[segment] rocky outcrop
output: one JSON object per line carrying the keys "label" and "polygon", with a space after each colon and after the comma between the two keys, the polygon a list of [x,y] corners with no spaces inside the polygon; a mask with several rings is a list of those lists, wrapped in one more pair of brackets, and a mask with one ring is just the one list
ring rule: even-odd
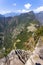
{"label": "rocky outcrop", "polygon": [[9,55],[1,59],[0,60],[0,65],[25,65],[26,62],[31,54],[31,52],[22,50],[13,50],[8,54]]}
{"label": "rocky outcrop", "polygon": [[33,52],[33,53],[28,60],[25,65],[43,65],[43,37],[39,37],[41,38],[39,39],[35,49]]}
{"label": "rocky outcrop", "polygon": [[0,65],[43,65],[43,37],[40,37],[36,46],[35,51],[34,49],[33,53],[29,51],[22,50],[18,49],[19,50],[13,50],[5,57],[1,59],[0,60]]}

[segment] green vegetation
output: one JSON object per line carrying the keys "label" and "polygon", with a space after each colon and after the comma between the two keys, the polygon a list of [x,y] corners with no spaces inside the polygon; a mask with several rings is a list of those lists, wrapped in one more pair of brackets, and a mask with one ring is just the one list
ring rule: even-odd
{"label": "green vegetation", "polygon": [[[33,48],[37,42],[40,35],[43,35],[43,27],[37,28],[38,30],[36,30],[35,32],[34,31],[32,32],[30,31],[28,32],[28,29],[27,28],[28,26],[30,26],[30,23],[32,23],[34,25],[35,23],[36,25],[40,23],[37,21],[33,12],[29,12],[29,13],[24,13],[20,15],[12,18],[12,17],[10,18],[8,17],[8,18],[6,18],[2,21],[2,23],[0,22],[3,25],[0,27],[0,33],[2,30],[5,30],[3,31],[4,32],[4,43],[0,43],[0,47],[1,49],[0,49],[0,52],[1,52],[0,57],[6,56],[14,48],[15,49],[16,48],[16,49],[33,50]],[[30,40],[30,36],[31,38],[34,38],[32,39],[33,41]],[[34,37],[31,36],[33,35],[34,32]],[[4,26],[4,29],[3,29],[3,26]],[[19,42],[16,41],[19,40]],[[0,35],[1,37],[2,35]],[[27,44],[25,45],[25,43]],[[33,45],[33,47],[31,45]],[[4,51],[3,48],[4,48]],[[3,22],[3,21],[5,21]],[[29,43],[31,43],[29,44]],[[4,23],[5,22],[5,23]],[[3,23],[4,23],[4,24]],[[33,39],[34,39],[34,40]],[[31,42],[30,42],[31,41]],[[35,42],[34,41],[35,41]]]}
{"label": "green vegetation", "polygon": [[34,33],[38,36],[43,36],[43,26],[42,26],[40,27],[39,27],[37,31]]}
{"label": "green vegetation", "polygon": [[5,49],[5,53],[6,55],[11,51],[13,46],[12,39],[12,35],[10,31],[9,32],[7,31],[6,30],[4,38],[4,42],[3,46]]}
{"label": "green vegetation", "polygon": [[34,36],[35,44],[36,44],[40,36],[43,36],[43,26],[40,26],[37,30],[36,32],[35,30]]}
{"label": "green vegetation", "polygon": [[24,43],[28,40],[31,35],[32,37],[32,32],[29,32],[28,34],[26,27],[23,32],[22,30],[21,33],[17,36],[16,40],[19,39],[22,41],[16,43],[16,48],[19,49],[24,49]]}
{"label": "green vegetation", "polygon": [[27,31],[23,31],[20,33],[21,34],[17,36],[17,40],[18,39],[22,40],[18,43],[16,45],[17,48],[21,49],[25,46],[23,44],[28,38],[28,33],[25,32]]}

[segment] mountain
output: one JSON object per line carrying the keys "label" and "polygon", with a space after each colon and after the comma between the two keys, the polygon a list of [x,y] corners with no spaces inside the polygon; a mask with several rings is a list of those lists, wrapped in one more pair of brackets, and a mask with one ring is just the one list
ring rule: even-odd
{"label": "mountain", "polygon": [[[34,42],[34,38],[32,36],[33,34],[37,29],[39,25],[39,21],[37,21],[36,17],[33,11],[31,11],[27,13],[23,13],[17,16],[14,16],[14,17],[0,17],[0,22],[1,24],[0,24],[1,27],[0,27],[1,29],[0,30],[4,30],[0,32],[4,33],[3,36],[0,39],[1,43],[0,43],[0,48],[3,51],[3,47],[5,49],[5,51],[1,53],[5,55],[2,55],[0,54],[1,57],[6,56],[14,48],[14,49],[24,49],[24,50],[29,50],[30,49],[30,50],[33,50],[33,48],[31,49],[31,45],[28,45],[28,41],[30,43],[30,39],[33,40],[32,42],[34,42],[33,45],[35,42],[37,42],[38,37],[36,36],[36,39],[35,42]],[[27,45],[29,46],[27,47]],[[3,38],[5,38],[3,39]],[[1,26],[2,25],[2,26]],[[38,26],[37,25],[38,25]],[[4,27],[3,27],[4,26]],[[4,29],[3,28],[4,28]],[[38,34],[38,33],[37,33]],[[26,44],[25,44],[26,43]],[[34,46],[34,45],[33,46]]]}
{"label": "mountain", "polygon": [[[27,13],[23,13],[19,15],[19,13],[9,13],[4,15],[8,15],[6,18],[5,16],[0,14],[0,23],[4,24],[6,26],[7,25],[11,25],[12,27],[15,23],[15,25],[18,24],[16,25],[23,23],[23,24],[26,23],[30,23],[28,22],[36,19],[35,14],[33,11],[31,11]],[[13,17],[12,18],[12,16],[13,16]],[[35,23],[36,23],[36,22],[35,21]],[[14,24],[13,25],[13,23],[14,23]]]}
{"label": "mountain", "polygon": [[43,26],[43,11],[38,13],[37,12],[36,17]]}
{"label": "mountain", "polygon": [[33,64],[38,65],[43,65],[43,26],[40,26],[40,23],[37,18],[38,15],[39,14],[36,14],[32,11],[31,11],[27,13],[21,13],[21,14],[17,16],[15,16],[11,17],[13,16],[7,17],[0,15],[0,65],[3,65],[1,64],[6,65],[15,65],[13,64],[17,65],[21,65],[19,64],[24,65],[35,65]]}
{"label": "mountain", "polygon": [[5,16],[0,14],[0,17],[4,17]]}
{"label": "mountain", "polygon": [[[35,15],[33,11],[31,11],[27,13],[23,13],[17,16],[14,16],[14,17],[7,17],[5,18],[8,24],[7,26],[9,26],[10,29],[14,30],[16,27],[17,29],[21,29],[23,25],[23,29],[25,27],[25,25],[29,24],[29,23],[36,23],[39,24],[39,23],[36,18]],[[9,18],[10,18],[10,19]],[[9,19],[9,20],[8,19]]]}
{"label": "mountain", "polygon": [[7,13],[3,15],[6,17],[13,17],[19,15],[21,13],[17,13],[11,12],[12,13]]}
{"label": "mountain", "polygon": [[[23,13],[19,15],[16,15],[16,17],[13,12],[13,15],[15,16],[11,17],[13,16],[4,17],[0,17],[0,22],[3,24],[2,22],[4,21],[4,23],[5,29],[7,27],[11,29],[13,29],[19,25],[23,25],[22,24],[24,25],[30,23],[30,21],[35,23],[37,23],[38,21],[35,22],[36,18],[35,19],[35,15],[33,11],[27,13]],[[8,15],[8,14],[7,13],[7,15]]]}
{"label": "mountain", "polygon": [[[14,15],[15,13],[13,13],[13,14],[11,13],[10,14],[12,14],[11,16],[8,17],[5,17],[6,16],[0,15],[0,31],[2,29],[4,30],[4,29],[10,29],[11,31],[14,30],[16,28],[18,29],[18,33],[22,29],[22,26],[23,26],[23,29],[26,25],[28,25],[29,23],[36,23],[39,24],[39,22],[37,21],[35,14],[33,11],[31,11],[27,13],[22,13],[23,14],[17,15],[12,17],[12,15]],[[9,14],[6,14],[9,15]],[[5,28],[3,29],[3,28]],[[3,27],[4,26],[4,27]]]}

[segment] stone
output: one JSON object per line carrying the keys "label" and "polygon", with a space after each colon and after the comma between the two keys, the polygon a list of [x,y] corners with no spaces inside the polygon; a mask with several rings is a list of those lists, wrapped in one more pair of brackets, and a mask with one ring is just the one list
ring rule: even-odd
{"label": "stone", "polygon": [[28,59],[30,55],[29,53],[31,52],[27,51],[18,49],[17,50],[13,50],[5,57],[1,59],[0,60],[0,65],[25,65],[25,64]]}

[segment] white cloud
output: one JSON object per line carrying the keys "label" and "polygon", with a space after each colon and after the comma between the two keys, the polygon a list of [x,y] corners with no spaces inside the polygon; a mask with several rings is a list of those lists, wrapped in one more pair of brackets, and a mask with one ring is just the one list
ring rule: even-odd
{"label": "white cloud", "polygon": [[23,10],[18,10],[15,12],[21,13],[25,13],[30,11],[31,10],[21,9]]}
{"label": "white cloud", "polygon": [[32,4],[28,3],[23,6],[27,9],[28,9],[32,6],[30,5]]}
{"label": "white cloud", "polygon": [[41,6],[39,7],[35,9],[34,8],[34,12],[39,13],[37,12],[43,11],[43,6]]}
{"label": "white cloud", "polygon": [[4,14],[12,12],[8,10],[3,10],[1,11],[0,9],[0,14]]}
{"label": "white cloud", "polygon": [[14,3],[13,6],[16,6],[16,3]]}
{"label": "white cloud", "polygon": [[24,9],[20,10],[12,10],[14,11],[7,10],[3,10],[1,11],[0,9],[0,14],[3,14],[1,15],[8,13],[14,12],[15,13],[25,13],[31,11],[29,10]]}

